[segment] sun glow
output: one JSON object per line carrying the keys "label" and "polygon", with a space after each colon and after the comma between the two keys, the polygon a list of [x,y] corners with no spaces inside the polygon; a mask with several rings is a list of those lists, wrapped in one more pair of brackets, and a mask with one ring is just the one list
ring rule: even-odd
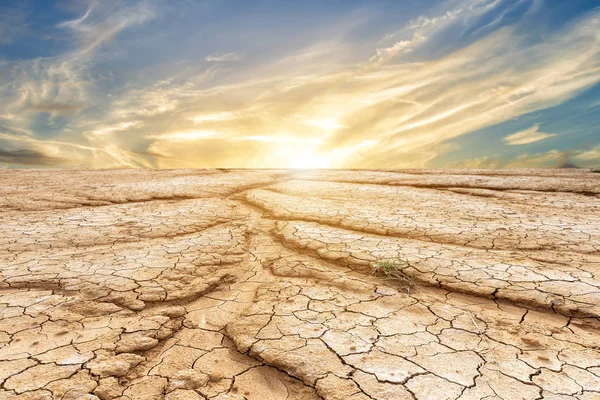
{"label": "sun glow", "polygon": [[222,113],[204,114],[198,115],[191,118],[191,120],[198,124],[198,123],[209,122],[214,122],[227,121],[233,119],[234,117],[233,113],[229,112],[220,112]]}
{"label": "sun glow", "polygon": [[281,167],[293,169],[307,169],[332,168],[332,159],[329,155],[319,152],[316,146],[280,146],[277,151],[273,152],[271,159],[264,163],[263,166],[268,167]]}
{"label": "sun glow", "polygon": [[157,135],[149,136],[149,138],[155,139],[159,139],[172,142],[188,141],[192,141],[214,137],[217,133],[214,131],[184,131],[182,132],[173,132]]}
{"label": "sun glow", "polygon": [[290,167],[294,169],[310,169],[327,168],[331,167],[330,159],[326,156],[315,154],[309,151],[301,152],[291,155],[289,162]]}
{"label": "sun glow", "polygon": [[308,120],[307,123],[313,126],[326,130],[336,130],[341,128],[345,128],[347,126],[340,124],[337,120],[330,118],[326,119],[318,120]]}

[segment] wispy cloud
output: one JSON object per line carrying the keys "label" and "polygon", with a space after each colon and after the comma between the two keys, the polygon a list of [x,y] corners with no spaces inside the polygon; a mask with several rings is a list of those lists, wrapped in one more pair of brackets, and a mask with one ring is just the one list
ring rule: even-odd
{"label": "wispy cloud", "polygon": [[75,28],[82,24],[90,15],[92,11],[95,7],[96,3],[91,3],[88,7],[86,12],[80,17],[75,19],[62,22],[58,24],[59,27],[64,28],[64,27]]}
{"label": "wispy cloud", "polygon": [[347,127],[347,126],[340,123],[340,122],[333,118],[325,118],[327,119],[311,120],[307,120],[306,123],[315,127],[321,128],[327,130],[336,130]]}
{"label": "wispy cloud", "polygon": [[116,7],[111,7],[108,3],[95,0],[90,3],[86,12],[80,17],[73,20],[65,21],[57,25],[60,27],[74,31],[77,35],[82,47],[78,49],[78,53],[83,54],[93,50],[97,47],[110,40],[122,31],[132,26],[142,24],[152,19],[155,15],[154,11],[149,1],[140,1],[131,5],[126,3],[117,3]]}
{"label": "wispy cloud", "polygon": [[[522,115],[560,105],[600,82],[600,12],[594,10],[539,37],[527,33],[523,26],[507,23],[514,14],[531,15],[541,8],[538,0],[452,0],[439,4],[435,11],[389,29],[377,37],[356,39],[355,24],[332,20],[330,26],[353,26],[347,31],[322,31],[321,40],[298,44],[291,40],[278,48],[274,40],[260,48],[243,48],[242,26],[234,41],[227,37],[219,48],[244,51],[207,54],[213,49],[205,49],[188,58],[186,53],[202,41],[174,50],[162,48],[151,51],[165,54],[164,59],[153,58],[154,65],[146,65],[146,60],[129,60],[132,70],[107,66],[111,56],[118,62],[128,56],[121,33],[160,19],[164,12],[159,2],[126,0],[110,4],[93,0],[71,20],[57,22],[56,27],[74,37],[73,47],[59,55],[26,60],[0,62],[0,124],[4,135],[29,137],[32,141],[20,140],[18,146],[61,158],[80,160],[81,165],[177,167],[256,166],[296,166],[305,158],[317,166],[344,167],[422,167],[448,149],[447,140],[509,121]],[[539,132],[539,124],[518,132],[509,131],[503,142],[510,146],[533,144],[561,133],[545,127],[553,133]],[[491,154],[470,164],[504,166],[514,163],[544,164],[530,155],[514,162]],[[51,135],[40,133],[39,126],[42,122],[55,128]],[[131,49],[150,39],[140,34],[130,43]],[[186,59],[168,59],[185,50]],[[361,27],[365,31],[374,31],[370,25]],[[54,144],[46,138],[54,135]]]}
{"label": "wispy cloud", "polygon": [[541,152],[527,153],[511,157],[496,155],[487,156],[462,160],[458,162],[451,163],[448,167],[457,168],[504,168],[508,169],[513,168],[576,168],[581,167],[586,168],[597,168],[600,164],[600,146],[597,146],[589,151],[579,150],[571,150],[567,151],[555,149],[545,152]]}
{"label": "wispy cloud", "polygon": [[[28,132],[32,120],[42,113],[48,113],[50,117],[49,124],[53,125],[59,116],[67,117],[76,124],[77,116],[89,108],[98,104],[93,75],[90,71],[94,63],[98,61],[98,50],[117,36],[121,32],[133,26],[145,23],[155,16],[150,3],[146,1],[133,3],[123,2],[108,3],[97,1],[91,1],[86,11],[78,18],[56,24],[58,28],[70,31],[75,39],[75,47],[69,51],[57,56],[35,58],[22,61],[7,61],[0,65],[2,74],[6,74],[6,82],[0,86],[0,115],[11,116],[9,129],[4,129],[4,132],[19,130]],[[109,143],[104,150],[88,146],[92,150],[88,157],[79,157],[88,161],[88,165],[123,166],[141,166],[138,161],[129,162],[122,155],[128,153]],[[71,135],[71,140],[82,143],[88,135],[84,128],[78,132],[79,137]],[[48,140],[48,146],[69,147],[67,142],[51,144]],[[38,147],[43,146],[43,139],[34,143],[29,141],[29,145]],[[70,153],[75,148],[85,151],[86,146],[71,147]],[[42,166],[44,159],[39,157]],[[36,159],[31,156],[28,160]]]}
{"label": "wispy cloud", "polygon": [[539,125],[532,126],[533,127],[519,131],[504,138],[503,141],[509,145],[519,145],[528,144],[540,141],[557,135],[554,134],[541,132],[539,130]]}
{"label": "wispy cloud", "polygon": [[207,62],[219,62],[234,61],[238,61],[242,60],[245,56],[245,54],[241,53],[234,52],[230,52],[228,53],[215,53],[210,55],[205,58]]}
{"label": "wispy cloud", "polygon": [[127,121],[125,122],[121,122],[114,125],[102,125],[98,127],[91,131],[84,132],[84,136],[91,140],[97,139],[97,138],[113,134],[117,132],[121,132],[126,131],[132,127],[136,127],[141,125],[141,121]]}
{"label": "wispy cloud", "polygon": [[39,166],[50,167],[65,166],[73,162],[64,158],[50,156],[38,151],[27,149],[6,150],[0,149],[0,163],[13,164],[25,166]]}
{"label": "wispy cloud", "polygon": [[174,132],[148,136],[148,138],[153,139],[157,139],[169,142],[195,141],[198,140],[213,137],[216,135],[216,131],[186,131],[182,132]]}
{"label": "wispy cloud", "polygon": [[506,157],[497,155],[493,155],[463,160],[450,164],[449,167],[454,168],[480,169],[517,168],[553,168],[560,167],[565,158],[565,153],[557,150],[552,150],[548,152],[542,153],[523,154],[515,157]]}
{"label": "wispy cloud", "polygon": [[294,144],[292,143],[301,144],[321,145],[324,142],[320,139],[316,138],[302,138],[287,136],[278,135],[274,136],[250,136],[238,138],[235,140],[248,140],[253,141],[274,143],[289,144]]}
{"label": "wispy cloud", "polygon": [[5,148],[16,148],[19,150],[27,150],[58,160],[68,160],[69,166],[96,168],[109,168],[138,167],[147,168],[153,166],[143,159],[136,157],[134,153],[119,148],[114,145],[109,144],[102,147],[97,147],[64,141],[52,140],[42,140],[26,136],[17,136],[0,132],[0,147]]}
{"label": "wispy cloud", "polygon": [[596,167],[600,166],[600,145],[597,146],[589,150],[581,152],[578,154],[573,157],[583,162],[590,162],[590,165]]}
{"label": "wispy cloud", "polygon": [[201,114],[191,117],[191,120],[197,123],[210,122],[227,121],[235,118],[234,114],[230,112],[218,112],[220,113],[215,113]]}
{"label": "wispy cloud", "polygon": [[410,53],[416,48],[427,40],[427,36],[424,36],[422,32],[417,31],[410,40],[401,40],[396,42],[392,45],[388,47],[376,49],[376,55],[371,57],[370,61],[375,62],[382,63],[390,60],[402,54],[406,54]]}
{"label": "wispy cloud", "polygon": [[60,24],[63,28],[72,30],[76,36],[79,46],[67,53],[59,56],[33,59],[25,61],[7,63],[4,69],[8,75],[7,84],[0,86],[0,97],[3,101],[0,105],[0,113],[22,116],[20,120],[24,126],[31,113],[46,112],[56,114],[75,112],[91,105],[93,99],[89,92],[94,86],[88,69],[94,60],[94,49],[113,38],[120,32],[133,25],[142,23],[154,16],[147,2],[138,3],[134,6],[115,7],[93,1],[86,13],[80,18]]}
{"label": "wispy cloud", "polygon": [[[253,76],[230,84],[212,86],[206,89],[193,89],[187,86],[164,97],[152,96],[163,104],[175,104],[165,114],[177,119],[198,105],[228,103],[228,107],[215,112],[193,114],[187,118],[196,123],[218,123],[218,129],[227,132],[227,136],[214,135],[223,147],[221,154],[228,151],[252,165],[259,165],[258,160],[269,158],[273,150],[268,147],[245,151],[226,145],[241,137],[264,136],[264,132],[286,131],[300,139],[309,136],[318,136],[322,142],[310,151],[337,160],[329,166],[362,167],[398,167],[423,166],[438,154],[445,140],[563,102],[600,81],[600,40],[593,33],[600,25],[598,13],[587,16],[548,37],[543,43],[526,43],[513,28],[503,28],[464,48],[432,61],[396,63],[394,57],[372,59],[340,70],[333,69],[318,75],[306,75],[301,65],[276,71],[271,67],[246,71]],[[455,10],[433,22],[423,19],[411,29],[411,34],[425,37],[434,29],[446,29],[452,24],[461,24],[473,17],[468,10]],[[356,150],[348,158],[339,157],[347,149],[365,149],[358,144],[369,141],[369,151]],[[541,141],[543,133],[533,136],[523,133],[512,142],[536,139]],[[163,152],[176,155],[165,140],[155,145]],[[287,115],[303,115],[301,119],[285,117]],[[186,165],[200,159],[194,155]],[[140,110],[145,108],[145,102],[140,102]],[[188,152],[179,152],[183,159]],[[172,165],[165,161],[161,165]]]}
{"label": "wispy cloud", "polygon": [[63,103],[56,101],[48,101],[44,102],[31,104],[28,107],[29,110],[36,112],[41,112],[61,114],[67,114],[75,112],[81,109],[83,106],[82,104],[74,103]]}

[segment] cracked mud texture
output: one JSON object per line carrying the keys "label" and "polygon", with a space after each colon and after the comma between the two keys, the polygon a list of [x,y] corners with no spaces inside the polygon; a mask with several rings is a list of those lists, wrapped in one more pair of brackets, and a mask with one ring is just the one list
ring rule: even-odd
{"label": "cracked mud texture", "polygon": [[[271,170],[73,171],[5,170],[0,176],[0,399],[338,400],[397,399],[512,399],[583,400],[600,399],[600,175],[584,170],[444,171],[283,171]],[[377,261],[400,258],[399,269],[417,283],[411,290],[372,271]]]}

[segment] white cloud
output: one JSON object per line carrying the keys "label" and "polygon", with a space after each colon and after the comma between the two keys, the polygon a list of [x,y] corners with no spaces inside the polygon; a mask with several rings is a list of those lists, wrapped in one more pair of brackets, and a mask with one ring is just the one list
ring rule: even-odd
{"label": "white cloud", "polygon": [[506,157],[495,155],[463,160],[449,165],[452,168],[551,168],[596,167],[600,166],[600,146],[587,151],[577,150],[568,151],[563,151],[555,149],[542,153],[527,153],[514,157]]}
{"label": "white cloud", "polygon": [[[524,42],[514,28],[504,28],[440,59],[415,63],[359,63],[352,67],[307,75],[303,64],[287,65],[278,72],[270,66],[263,69],[244,71],[244,79],[195,91],[194,96],[181,97],[177,109],[185,110],[208,104],[231,104],[206,120],[219,120],[217,132],[224,153],[234,154],[249,165],[265,165],[273,150],[272,146],[254,147],[246,152],[238,147],[228,149],[228,144],[242,137],[261,137],[270,132],[296,132],[300,140],[306,139],[302,125],[310,125],[320,129],[322,142],[314,152],[326,157],[336,155],[336,167],[425,167],[427,162],[444,151],[440,144],[449,139],[535,111],[560,104],[600,81],[600,38],[593,33],[600,25],[598,13],[587,16],[548,37],[541,43]],[[531,132],[512,138],[515,143],[541,139],[545,132]],[[367,150],[343,154],[338,149],[351,149],[366,140],[370,142]],[[177,152],[167,149],[163,143],[160,150],[175,157]],[[226,137],[219,134],[220,129],[237,134]],[[443,23],[462,21],[457,18],[446,18]],[[272,145],[287,146],[293,144],[270,141]],[[190,112],[189,119],[200,114]],[[189,163],[200,158],[193,156]],[[237,118],[224,118],[232,114]]]}
{"label": "white cloud", "polygon": [[600,145],[584,152],[582,152],[574,157],[575,158],[579,160],[587,162],[587,161],[592,162],[594,162],[596,166],[600,166]]}
{"label": "white cloud", "polygon": [[[49,146],[60,153],[57,157],[74,160],[91,167],[137,167],[150,165],[119,148],[116,142],[100,142],[100,136],[113,137],[109,133],[128,130],[136,126],[124,120],[111,121],[105,116],[99,121],[89,121],[84,115],[87,108],[99,105],[98,100],[103,98],[94,91],[96,82],[92,70],[93,66],[104,53],[99,52],[100,47],[108,44],[123,31],[151,20],[155,14],[150,2],[143,0],[135,3],[90,1],[87,10],[78,18],[60,23],[56,26],[74,35],[73,49],[60,55],[22,60],[5,61],[0,64],[6,84],[0,86],[0,115],[9,116],[11,125],[5,131],[11,132],[28,131],[32,121],[40,112],[49,113],[48,125],[52,126],[59,116],[66,117],[68,123],[62,128],[63,135],[69,139],[52,141],[31,139],[20,143],[49,155]],[[81,145],[88,139],[92,146]]]}
{"label": "white cloud", "polygon": [[84,15],[78,19],[62,22],[59,27],[71,30],[77,34],[81,46],[77,53],[84,54],[94,50],[99,46],[114,38],[118,34],[122,31],[136,25],[142,24],[154,18],[155,12],[149,1],[142,0],[131,5],[120,5],[115,6],[98,0],[94,0],[90,4],[88,9]]}
{"label": "white cloud", "polygon": [[[453,9],[447,10],[442,14],[434,17],[429,17],[422,15],[416,19],[409,21],[405,27],[399,31],[385,35],[384,40],[397,40],[397,38],[404,35],[408,32],[415,32],[421,35],[428,35],[437,30],[439,30],[453,23],[454,20],[459,16],[464,13],[464,8],[467,2],[463,1],[456,5],[455,5]],[[469,13],[473,13],[472,9]]]}
{"label": "white cloud", "polygon": [[347,126],[340,123],[335,119],[331,118],[324,118],[326,119],[311,120],[307,120],[306,123],[313,126],[326,130],[335,130],[343,128]]}
{"label": "white cloud", "polygon": [[165,133],[157,135],[153,135],[146,137],[152,139],[157,139],[170,142],[193,141],[205,139],[213,137],[216,135],[216,131],[185,131],[181,132],[175,132]]}
{"label": "white cloud", "polygon": [[54,115],[79,112],[95,100],[90,93],[93,87],[93,79],[89,70],[95,59],[97,47],[107,42],[123,30],[150,20],[155,15],[148,2],[143,1],[131,6],[117,6],[95,1],[90,4],[85,14],[79,18],[58,25],[75,33],[78,46],[73,50],[60,56],[35,58],[24,61],[11,61],[2,66],[7,73],[6,85],[0,86],[0,114],[20,116],[13,122],[23,128],[27,126],[30,115],[40,112],[47,112]]}
{"label": "white cloud", "polygon": [[[507,2],[487,0],[452,0],[454,6],[432,18],[420,17],[378,43],[348,42],[345,35],[329,37],[298,50],[288,48],[265,63],[227,64],[222,62],[243,60],[243,53],[214,53],[202,60],[168,63],[151,70],[157,80],[134,79],[106,96],[93,92],[99,81],[92,78],[91,68],[104,52],[98,51],[125,29],[153,19],[152,2],[121,3],[114,9],[97,0],[76,19],[62,23],[62,28],[77,35],[77,49],[65,55],[11,64],[1,63],[4,85],[0,87],[0,117],[11,133],[31,130],[32,119],[41,109],[69,120],[62,140],[88,144],[95,150],[72,148],[87,156],[81,159],[91,165],[140,165],[141,158],[123,149],[148,146],[148,151],[169,156],[155,163],[161,167],[188,166],[270,166],[286,162],[286,155],[274,159],[273,154],[292,154],[299,148],[318,165],[325,158],[332,167],[421,167],[444,151],[447,140],[539,110],[558,105],[600,81],[600,13],[591,13],[536,42],[512,26],[499,29],[461,49],[450,46],[443,56],[407,62],[401,54],[413,53],[418,60],[419,51],[443,37],[443,33],[474,27],[481,16]],[[539,131],[536,126],[504,138],[508,145],[532,143],[555,135]],[[473,161],[471,165],[501,165],[501,160],[490,156],[484,160]],[[533,158],[519,161],[535,163]]]}
{"label": "white cloud", "polygon": [[507,164],[502,167],[506,168],[552,168],[563,167],[568,160],[568,155],[564,152],[556,150],[552,150],[545,153],[525,154],[519,156],[513,159],[508,160]]}
{"label": "white cloud", "polygon": [[507,160],[499,156],[485,156],[481,157],[463,160],[449,164],[447,168],[472,169],[497,169],[502,167],[507,164]]}
{"label": "white cloud", "polygon": [[211,122],[227,121],[235,118],[234,114],[230,112],[222,112],[218,113],[200,114],[189,118],[196,123]]}
{"label": "white cloud", "polygon": [[118,132],[126,131],[132,127],[136,127],[141,125],[141,121],[128,121],[124,122],[121,122],[114,125],[105,125],[97,128],[90,132],[85,132],[84,135],[104,136],[112,134]]}
{"label": "white cloud", "polygon": [[72,20],[65,21],[57,25],[60,27],[63,27],[74,28],[78,26],[88,18],[88,17],[91,13],[94,7],[95,3],[91,3],[88,7],[87,11],[80,17]]}
{"label": "white cloud", "polygon": [[10,143],[14,143],[20,146],[26,146],[26,150],[36,152],[58,160],[63,160],[71,166],[75,166],[93,168],[112,168],[135,167],[147,168],[152,166],[148,162],[133,155],[129,152],[112,145],[101,147],[88,146],[64,141],[52,140],[39,140],[34,138],[21,136],[15,136],[3,133],[0,133],[0,140]]}
{"label": "white cloud", "polygon": [[216,62],[237,61],[242,60],[245,56],[245,54],[241,53],[233,52],[229,52],[231,53],[214,53],[206,57],[205,60],[209,62]]}
{"label": "white cloud", "polygon": [[382,63],[388,61],[393,58],[399,55],[403,54],[407,54],[411,52],[416,48],[427,40],[427,37],[423,35],[419,32],[416,32],[413,37],[409,40],[402,40],[395,42],[392,46],[384,48],[380,48],[376,49],[376,55],[369,60],[372,62],[377,62]]}
{"label": "white cloud", "polygon": [[297,143],[302,144],[307,144],[318,145],[323,143],[322,139],[312,138],[303,138],[291,136],[284,136],[280,135],[276,136],[269,136],[260,135],[256,136],[247,136],[234,139],[237,140],[247,140],[272,143],[289,144]]}
{"label": "white cloud", "polygon": [[532,127],[524,130],[522,130],[508,136],[507,136],[502,140],[509,145],[519,145],[528,144],[540,141],[557,135],[538,131],[540,125],[536,125]]}

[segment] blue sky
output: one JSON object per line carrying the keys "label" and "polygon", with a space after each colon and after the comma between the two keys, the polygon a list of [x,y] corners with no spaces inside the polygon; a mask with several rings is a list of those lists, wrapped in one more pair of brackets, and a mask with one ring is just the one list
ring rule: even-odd
{"label": "blue sky", "polygon": [[0,0],[0,167],[172,168],[191,167],[477,168],[549,167],[573,164],[584,167],[600,167],[600,9],[596,0],[520,0],[376,1],[320,1],[134,0],[84,1]]}

